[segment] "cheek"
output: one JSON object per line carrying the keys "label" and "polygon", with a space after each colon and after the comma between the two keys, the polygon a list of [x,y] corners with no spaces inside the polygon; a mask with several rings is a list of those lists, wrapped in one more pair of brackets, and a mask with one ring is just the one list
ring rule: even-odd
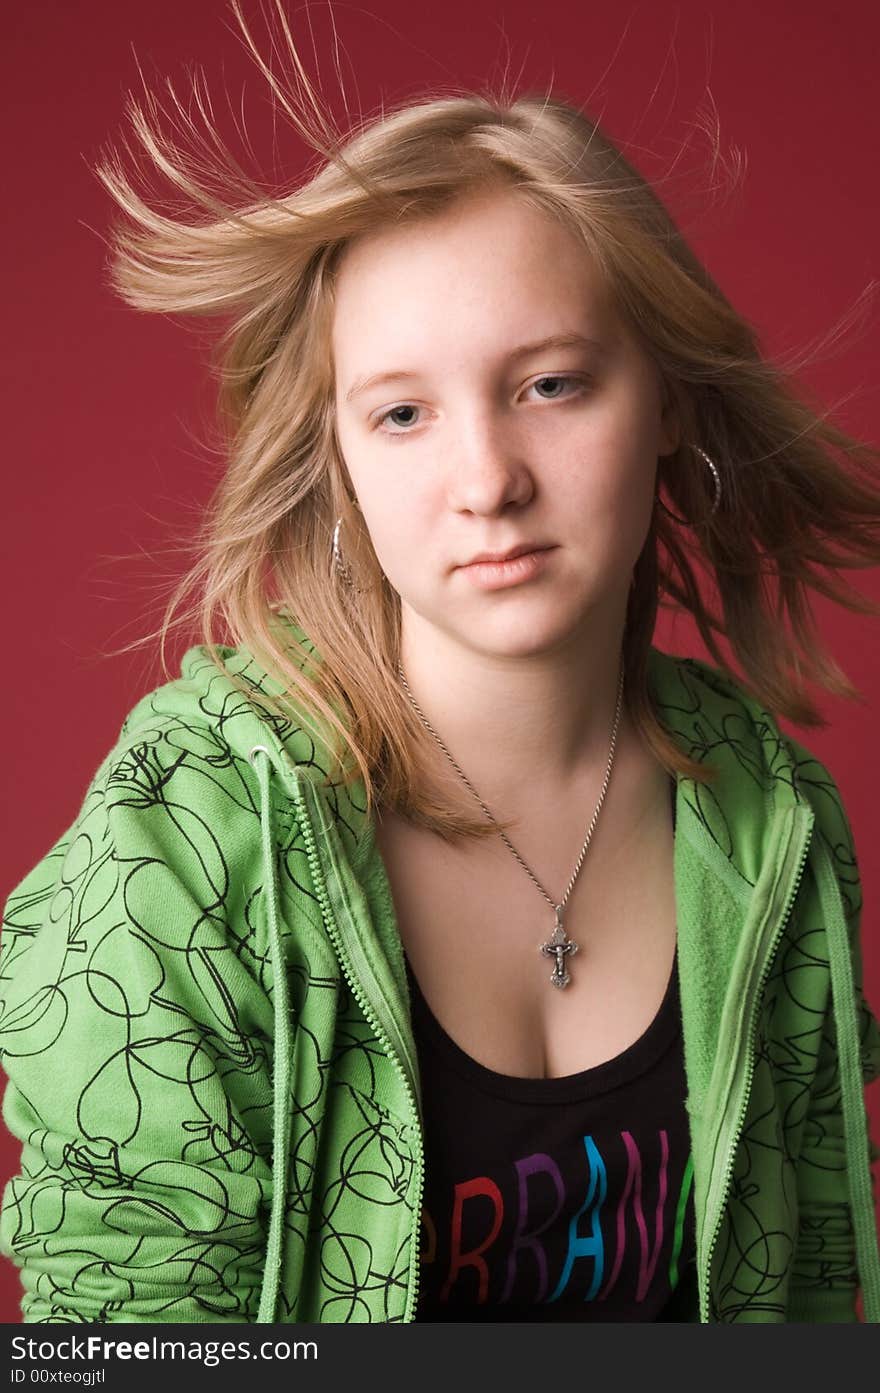
{"label": "cheek", "polygon": [[605,518],[611,523],[619,525],[629,519],[637,523],[652,506],[654,463],[645,453],[610,442],[603,448],[595,447],[570,462],[569,468],[557,474],[552,508],[563,516]]}
{"label": "cheek", "polygon": [[398,459],[392,446],[374,451],[371,436],[366,437],[343,419],[337,422],[337,439],[362,515],[362,522],[380,567],[397,590],[409,590],[429,569],[422,564],[436,549],[437,500],[420,484],[416,466],[405,460],[406,447],[401,445]]}
{"label": "cheek", "polygon": [[656,423],[647,409],[644,398],[623,395],[591,421],[591,430],[579,449],[578,475],[582,490],[590,495],[598,507],[616,512],[642,514],[646,500],[651,501],[656,467]]}
{"label": "cheek", "polygon": [[600,415],[597,424],[598,444],[609,457],[617,456],[625,469],[638,461],[651,458],[655,448],[658,418],[652,393],[646,388],[641,391],[629,386],[611,395],[608,404],[608,410]]}
{"label": "cheek", "polygon": [[360,495],[364,519],[375,552],[381,566],[392,581],[404,581],[420,570],[416,563],[429,555],[432,539],[429,521],[423,501],[415,490],[403,488],[399,481],[379,488],[373,477]]}

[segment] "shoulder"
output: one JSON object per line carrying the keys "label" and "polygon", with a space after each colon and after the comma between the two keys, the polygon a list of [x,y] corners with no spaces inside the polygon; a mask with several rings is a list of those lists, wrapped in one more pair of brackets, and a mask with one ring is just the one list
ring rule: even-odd
{"label": "shoulder", "polygon": [[[131,705],[116,736],[79,796],[76,815],[64,831],[8,893],[3,914],[4,938],[32,933],[45,918],[89,923],[92,912],[120,895],[128,913],[138,918],[143,901],[164,898],[167,914],[185,909],[188,920],[194,907],[221,915],[260,874],[260,790],[256,772],[248,758],[247,738],[236,748],[222,699],[210,705],[211,677],[204,673],[195,681],[183,677],[159,684]],[[267,738],[257,715],[246,735]]]}
{"label": "shoulder", "polygon": [[793,761],[794,778],[800,798],[810,806],[815,818],[813,836],[821,841],[830,860],[851,926],[858,919],[862,906],[862,889],[854,833],[843,795],[829,768],[805,744],[789,734],[785,739]]}
{"label": "shoulder", "polygon": [[744,680],[727,671],[696,657],[675,655],[652,649],[649,665],[649,688],[655,709],[665,725],[688,746],[692,757],[710,762],[725,753],[762,772],[769,781],[780,779],[818,804],[823,817],[840,817],[842,810],[839,790],[827,766],[800,740],[784,729],[775,713],[752,692]]}
{"label": "shoulder", "polygon": [[735,675],[698,658],[673,655],[652,648],[649,670],[650,689],[656,716],[688,757],[712,768],[718,776],[710,790],[692,789],[693,798],[704,810],[716,802],[730,821],[755,825],[768,822],[778,810],[790,806],[808,806],[814,814],[814,833],[825,842],[843,884],[854,894],[855,862],[852,830],[841,791],[830,768],[801,738],[784,729],[778,717]]}
{"label": "shoulder", "polygon": [[727,788],[742,791],[751,783],[771,799],[798,799],[801,780],[808,787],[814,777],[834,788],[826,769],[782,728],[779,719],[740,678],[699,658],[671,654],[651,648],[647,681],[655,714],[679,746],[692,759],[716,770]]}

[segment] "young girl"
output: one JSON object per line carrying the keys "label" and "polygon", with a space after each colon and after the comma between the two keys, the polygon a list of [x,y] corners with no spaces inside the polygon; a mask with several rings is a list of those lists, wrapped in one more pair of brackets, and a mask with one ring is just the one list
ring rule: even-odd
{"label": "young girl", "polygon": [[[326,161],[297,191],[220,209],[178,150],[135,112],[144,147],[206,210],[187,224],[150,209],[112,159],[99,172],[130,219],[116,238],[115,284],[137,308],[226,316],[221,407],[229,432],[229,467],[209,512],[198,568],[202,642],[186,651],[180,672],[136,702],[90,784],[76,820],[8,897],[0,957],[0,1027],[7,1127],[22,1143],[21,1166],[3,1193],[0,1249],[20,1267],[25,1321],[380,1322],[455,1320],[782,1322],[856,1321],[860,1286],[867,1321],[880,1321],[880,1280],[863,1084],[880,1073],[880,1030],[862,991],[859,879],[849,824],[830,773],[776,721],[816,722],[807,685],[853,694],[807,621],[809,589],[866,608],[816,567],[861,567],[879,560],[877,455],[804,406],[694,255],[651,188],[594,123],[559,99],[462,94],[409,104],[358,131]],[[691,612],[717,665],[670,655],[651,643],[661,596]],[[721,633],[745,676],[734,677],[715,641]]]}

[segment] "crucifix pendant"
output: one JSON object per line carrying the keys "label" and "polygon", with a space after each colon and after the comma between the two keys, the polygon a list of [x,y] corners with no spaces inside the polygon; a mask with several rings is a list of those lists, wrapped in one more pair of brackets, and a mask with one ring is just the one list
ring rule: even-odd
{"label": "crucifix pendant", "polygon": [[555,907],[556,923],[553,933],[548,940],[539,946],[542,955],[555,957],[555,966],[550,978],[551,983],[558,988],[565,988],[571,980],[566,964],[566,957],[578,952],[578,944],[568,938],[562,923],[562,907],[558,905]]}

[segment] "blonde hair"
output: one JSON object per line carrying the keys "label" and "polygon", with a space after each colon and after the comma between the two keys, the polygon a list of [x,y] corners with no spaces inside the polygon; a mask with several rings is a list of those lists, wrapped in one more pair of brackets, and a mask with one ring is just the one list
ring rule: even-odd
{"label": "blonde hair", "polygon": [[[468,800],[434,796],[419,779],[435,749],[398,679],[400,602],[379,566],[352,494],[336,434],[330,333],[336,268],[346,247],[364,233],[431,215],[493,180],[560,221],[579,238],[611,287],[617,308],[655,363],[683,428],[679,450],[658,462],[660,482],[684,526],[658,508],[634,574],[624,638],[625,695],[633,724],[666,769],[706,782],[715,771],[686,757],[656,717],[647,683],[647,661],[659,603],[679,605],[692,614],[706,647],[721,668],[728,666],[714,636],[725,634],[749,690],[764,706],[801,724],[822,723],[805,687],[812,680],[837,695],[860,695],[819,641],[808,602],[811,589],[861,613],[879,609],[839,577],[815,569],[865,568],[880,561],[878,450],[851,437],[798,397],[788,376],[762,357],[755,334],[692,252],[656,193],[593,120],[552,95],[446,92],[408,103],[335,136],[302,69],[286,20],[281,24],[303,97],[287,91],[258,53],[236,3],[236,18],[278,104],[324,162],[298,188],[278,198],[249,181],[223,149],[196,84],[197,103],[210,135],[193,154],[162,132],[155,98],[128,107],[134,130],[152,165],[197,204],[198,217],[170,216],[143,200],[114,150],[96,172],[126,216],[113,232],[112,283],[122,298],[137,309],[226,319],[215,357],[227,468],[204,515],[195,563],[174,590],[160,628],[162,664],[172,622],[194,621],[211,658],[249,698],[318,732],[333,754],[327,778],[364,779],[368,810],[379,799],[444,837],[495,835],[492,824],[474,817]],[[254,690],[224,664],[223,643],[246,647],[282,684],[277,699]],[[330,568],[330,541],[338,517],[359,588],[346,590]],[[279,611],[299,624],[321,659],[314,664],[278,622]],[[720,472],[724,496],[712,514],[713,479],[693,445],[706,449]],[[705,570],[718,595],[712,609],[697,571]],[[172,618],[190,590],[197,596],[182,620]],[[225,179],[221,194],[210,188],[213,171]],[[176,98],[190,135],[200,139]]]}

